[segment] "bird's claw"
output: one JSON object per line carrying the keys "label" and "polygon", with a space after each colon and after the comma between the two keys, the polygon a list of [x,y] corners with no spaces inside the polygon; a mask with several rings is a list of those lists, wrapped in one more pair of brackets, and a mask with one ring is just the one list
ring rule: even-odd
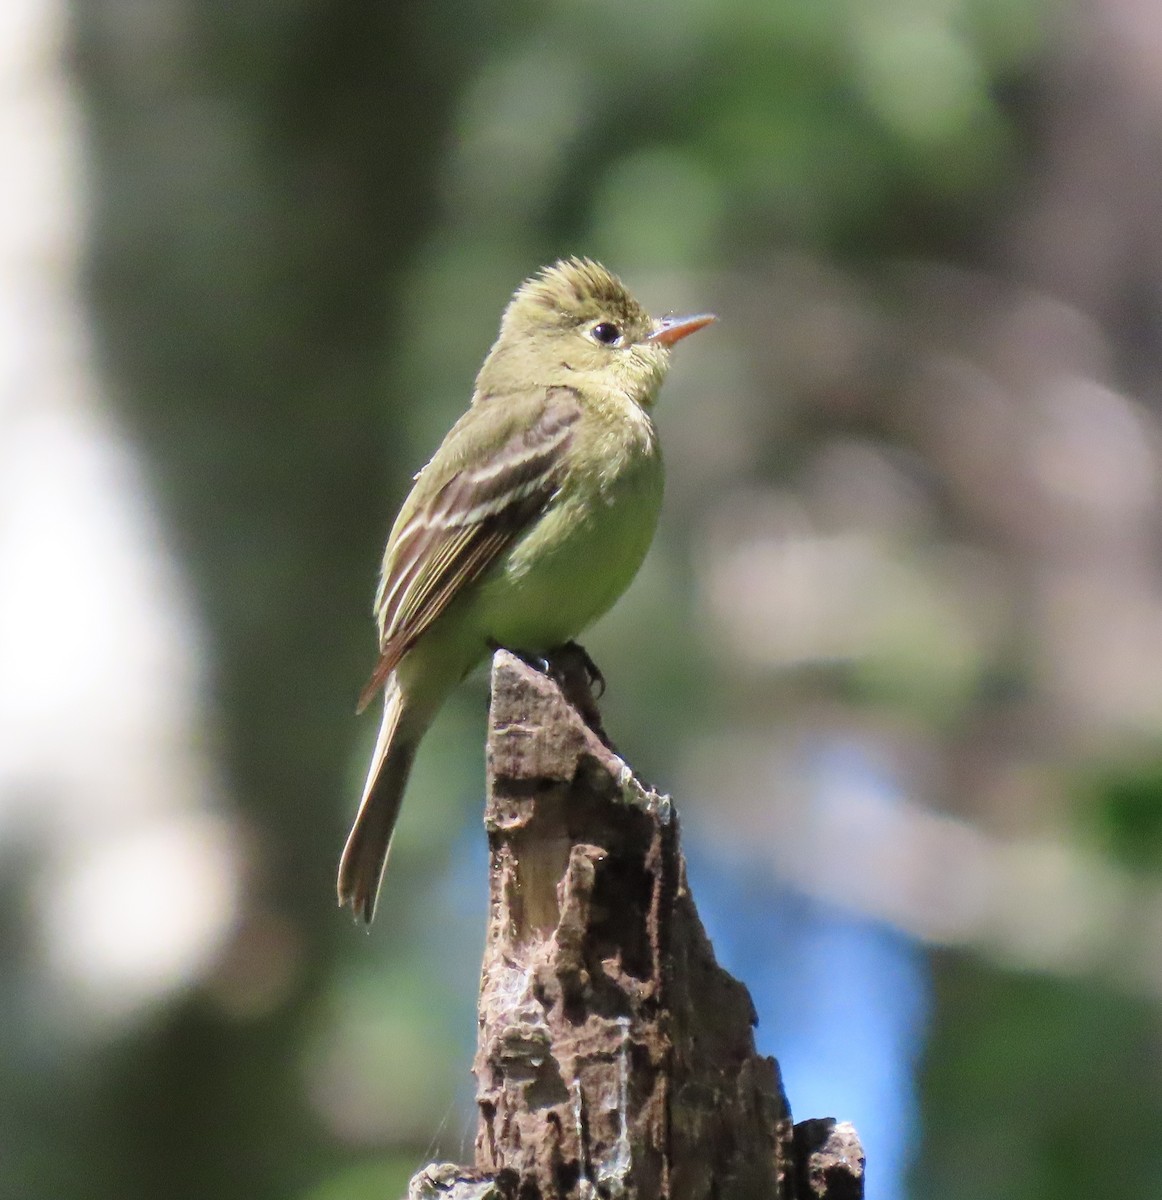
{"label": "bird's claw", "polygon": [[604,696],[606,689],[606,681],[602,672],[585,648],[575,641],[569,641],[563,648],[578,657],[585,671],[591,691],[596,687],[596,698],[600,699]]}

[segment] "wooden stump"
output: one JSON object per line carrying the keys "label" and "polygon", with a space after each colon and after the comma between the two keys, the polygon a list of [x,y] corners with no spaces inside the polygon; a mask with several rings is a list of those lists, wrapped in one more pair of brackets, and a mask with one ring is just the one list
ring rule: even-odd
{"label": "wooden stump", "polygon": [[479,1118],[474,1169],[432,1168],[413,1179],[413,1196],[455,1193],[534,1200],[622,1196],[676,1200],[808,1200],[862,1195],[862,1154],[852,1128],[814,1120],[794,1131],[776,1060],[755,1053],[753,1004],[744,986],[718,967],[686,883],[677,818],[668,798],[644,788],[603,738],[579,663],[567,662],[553,679],[500,650],[493,661],[485,822],[490,844],[490,907],[479,1003],[479,1034],[475,1065]]}

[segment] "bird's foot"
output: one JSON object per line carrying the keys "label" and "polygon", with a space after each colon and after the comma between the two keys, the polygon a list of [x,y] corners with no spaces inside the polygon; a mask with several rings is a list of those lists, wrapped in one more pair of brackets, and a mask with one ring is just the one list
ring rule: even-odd
{"label": "bird's foot", "polygon": [[584,674],[586,686],[592,695],[596,687],[596,698],[602,698],[606,689],[606,680],[600,669],[585,649],[575,641],[569,641],[546,652],[512,651],[523,661],[568,690],[573,690],[576,685],[576,677],[579,671]]}
{"label": "bird's foot", "polygon": [[600,699],[604,696],[606,689],[606,681],[602,672],[585,648],[575,641],[566,642],[561,649],[578,659],[585,671],[591,692],[596,688],[596,699]]}

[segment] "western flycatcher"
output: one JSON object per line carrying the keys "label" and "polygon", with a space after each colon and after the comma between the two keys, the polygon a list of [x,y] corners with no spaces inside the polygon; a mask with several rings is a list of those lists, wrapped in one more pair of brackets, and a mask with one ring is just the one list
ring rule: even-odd
{"label": "western flycatcher", "polygon": [[420,740],[449,692],[496,646],[541,656],[570,641],[611,606],[636,574],[653,537],[663,494],[663,467],[651,411],[675,343],[715,319],[708,315],[652,320],[616,277],[594,261],[574,258],[558,262],[519,287],[503,315],[500,332],[477,377],[472,403],[415,481],[388,537],[374,608],[379,630],[380,659],[360,701],[360,712],[382,688],[386,707],[360,804],[339,864],[338,901],[370,923],[409,771]]}

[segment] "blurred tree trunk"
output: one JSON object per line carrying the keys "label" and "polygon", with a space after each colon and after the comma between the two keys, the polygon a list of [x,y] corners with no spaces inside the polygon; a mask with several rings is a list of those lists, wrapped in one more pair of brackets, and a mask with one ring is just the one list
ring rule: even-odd
{"label": "blurred tree trunk", "polygon": [[234,798],[262,855],[251,909],[290,930],[300,968],[285,996],[267,1014],[237,1022],[193,995],[118,1050],[119,1066],[103,1084],[87,1196],[293,1197],[327,1168],[327,1140],[305,1105],[299,1048],[343,926],[332,906],[332,871],[342,835],[345,760],[356,730],[351,707],[372,645],[351,617],[366,610],[391,496],[384,482],[393,399],[383,388],[401,277],[433,208],[433,181],[453,105],[469,69],[477,14],[472,6],[397,6],[329,0],[221,5],[172,0],[150,5],[73,3],[73,42],[88,124],[92,213],[87,277],[106,383],[147,456],[169,532],[188,565],[210,644],[217,739]]}

